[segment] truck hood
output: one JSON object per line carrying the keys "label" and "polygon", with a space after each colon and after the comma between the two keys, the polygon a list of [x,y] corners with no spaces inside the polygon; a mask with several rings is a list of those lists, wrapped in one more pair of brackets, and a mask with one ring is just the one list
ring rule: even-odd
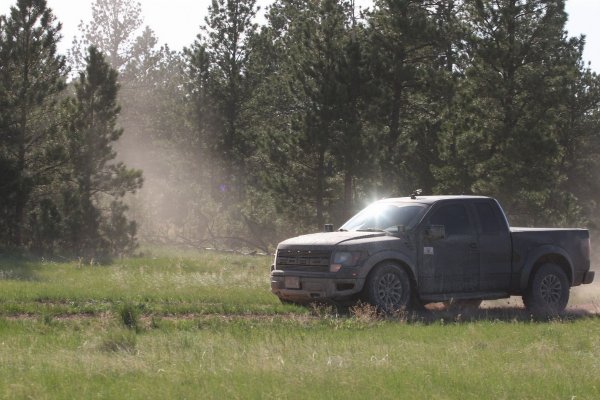
{"label": "truck hood", "polygon": [[388,234],[384,232],[365,232],[349,231],[347,232],[327,232],[304,235],[288,239],[279,244],[278,248],[284,248],[302,246],[333,246],[352,240],[377,237],[388,236]]}

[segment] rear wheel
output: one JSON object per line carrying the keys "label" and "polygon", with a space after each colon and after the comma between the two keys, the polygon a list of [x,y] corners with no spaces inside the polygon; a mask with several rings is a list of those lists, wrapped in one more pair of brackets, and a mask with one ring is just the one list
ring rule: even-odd
{"label": "rear wheel", "polygon": [[544,264],[537,270],[529,287],[523,297],[523,301],[527,309],[536,316],[546,316],[557,315],[564,311],[569,299],[569,281],[564,271],[558,266],[554,264]]}
{"label": "rear wheel", "polygon": [[367,279],[365,290],[366,300],[371,304],[375,306],[381,311],[387,313],[392,313],[409,308],[413,297],[410,279],[406,271],[397,265],[392,263],[385,263],[376,267],[370,274]]}

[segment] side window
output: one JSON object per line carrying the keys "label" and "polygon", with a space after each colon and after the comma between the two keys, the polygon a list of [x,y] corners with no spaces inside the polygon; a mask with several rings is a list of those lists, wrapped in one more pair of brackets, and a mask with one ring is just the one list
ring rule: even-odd
{"label": "side window", "polygon": [[465,207],[461,204],[452,204],[443,206],[434,213],[430,220],[430,224],[435,225],[444,225],[446,234],[447,236],[456,235],[465,235],[473,233],[473,228],[470,221]]}
{"label": "side window", "polygon": [[500,220],[497,214],[491,204],[486,202],[477,202],[475,205],[476,209],[481,225],[482,233],[492,235],[500,233],[503,231],[503,225]]}

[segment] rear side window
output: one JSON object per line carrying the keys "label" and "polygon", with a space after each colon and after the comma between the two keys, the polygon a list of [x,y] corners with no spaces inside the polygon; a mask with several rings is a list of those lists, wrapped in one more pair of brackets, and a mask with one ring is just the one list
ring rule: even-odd
{"label": "rear side window", "polygon": [[431,218],[430,223],[433,225],[445,225],[445,232],[447,236],[456,235],[467,235],[473,233],[473,229],[465,207],[461,204],[452,204],[443,206],[437,210]]}
{"label": "rear side window", "polygon": [[479,202],[475,204],[475,205],[478,216],[483,234],[497,234],[503,232],[503,225],[500,220],[499,217],[490,203]]}

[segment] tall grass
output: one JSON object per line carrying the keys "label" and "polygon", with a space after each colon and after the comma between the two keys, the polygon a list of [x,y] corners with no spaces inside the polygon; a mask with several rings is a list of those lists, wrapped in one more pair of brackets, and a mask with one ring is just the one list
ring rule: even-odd
{"label": "tall grass", "polygon": [[41,311],[52,314],[71,314],[76,313],[97,314],[115,309],[125,303],[144,304],[146,313],[269,313],[288,312],[298,308],[282,305],[269,291],[269,268],[271,257],[248,257],[210,253],[196,253],[186,259],[175,254],[161,258],[151,257],[129,259],[106,266],[51,262],[20,264],[0,259],[0,315],[33,314]]}
{"label": "tall grass", "polygon": [[225,319],[215,316],[202,319],[180,320],[163,320],[137,334],[110,322],[70,320],[47,325],[35,320],[4,321],[0,323],[0,396],[7,398],[224,398],[399,398],[573,398],[599,398],[600,392],[596,375],[600,357],[600,325],[596,319],[543,323],[482,321],[475,323],[401,323],[385,320],[377,324],[348,324],[348,318],[308,319],[275,317],[263,320],[243,319]]}
{"label": "tall grass", "polygon": [[532,321],[525,312],[517,310],[484,310],[470,317],[441,312],[425,315],[404,315],[385,319],[367,306],[353,307],[348,315],[339,315],[332,307],[303,308],[281,304],[269,293],[268,257],[247,257],[209,253],[165,254],[155,257],[131,259],[105,266],[0,259],[0,398],[98,398],[102,399],[225,398],[311,398],[558,399],[600,399],[600,385],[596,374],[600,369],[600,320],[596,315],[574,314],[555,321]]}

